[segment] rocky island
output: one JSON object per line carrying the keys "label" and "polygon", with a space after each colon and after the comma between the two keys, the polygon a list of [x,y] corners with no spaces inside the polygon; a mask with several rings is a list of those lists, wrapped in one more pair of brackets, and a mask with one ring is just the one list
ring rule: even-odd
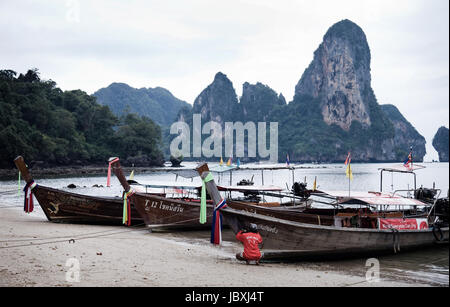
{"label": "rocky island", "polygon": [[440,162],[449,162],[449,129],[443,126],[438,129],[438,130],[433,139],[432,145],[435,148],[438,153]]}
{"label": "rocky island", "polygon": [[268,86],[260,83],[254,84],[244,83],[242,96],[238,99],[232,83],[223,72],[217,73],[213,81],[195,100],[192,110],[186,109],[179,113],[178,119],[189,123],[192,115],[198,113],[202,115],[202,121],[214,120],[222,124],[227,121],[263,121],[279,123],[279,156],[282,161],[289,154],[291,161],[306,162],[333,162],[344,161],[348,152],[352,152],[353,160],[361,162],[394,162],[403,161],[413,146],[415,161],[422,161],[425,154],[425,140],[393,105],[380,105],[371,86],[371,54],[367,39],[362,29],[350,20],[343,20],[332,26],[324,36],[323,41],[315,52],[313,60],[303,74],[295,88],[295,95],[293,101],[287,103],[283,95],[277,93]]}

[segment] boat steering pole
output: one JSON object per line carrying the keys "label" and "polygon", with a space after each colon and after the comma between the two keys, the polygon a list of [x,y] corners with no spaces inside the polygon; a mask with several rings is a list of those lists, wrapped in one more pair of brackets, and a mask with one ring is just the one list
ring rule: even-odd
{"label": "boat steering pole", "polygon": [[114,173],[120,182],[122,186],[124,189],[125,193],[129,192],[131,188],[124,175],[120,164],[119,159],[111,164],[111,167]]}
{"label": "boat steering pole", "polygon": [[14,159],[14,162],[16,166],[19,170],[22,176],[26,183],[29,183],[33,181],[32,177],[26,165],[22,156],[19,156]]}

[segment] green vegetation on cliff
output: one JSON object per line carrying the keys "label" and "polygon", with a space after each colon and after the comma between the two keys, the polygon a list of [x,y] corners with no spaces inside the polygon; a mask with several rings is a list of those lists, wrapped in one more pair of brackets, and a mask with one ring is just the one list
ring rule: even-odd
{"label": "green vegetation on cliff", "polygon": [[120,119],[113,115],[108,107],[98,104],[95,98],[80,90],[64,91],[56,87],[56,83],[51,80],[41,80],[37,69],[27,71],[25,75],[21,74],[17,77],[17,73],[11,70],[0,70],[0,167],[12,167],[14,158],[18,155],[23,155],[27,161],[41,161],[49,165],[60,165],[94,163],[105,163],[109,157],[119,155],[124,162],[129,158],[143,156],[147,159],[149,165],[158,165],[162,163],[162,155],[159,149],[159,144],[161,140],[161,131],[151,120],[135,116]]}
{"label": "green vegetation on cliff", "polygon": [[170,126],[176,119],[176,117],[181,108],[190,108],[189,104],[176,98],[167,90],[161,87],[151,88],[143,88],[139,89],[133,88],[123,83],[113,83],[107,87],[99,90],[93,94],[99,103],[110,107],[111,111],[117,116],[125,115],[131,113],[142,115],[152,119],[156,123],[161,126]]}
{"label": "green vegetation on cliff", "polygon": [[[348,132],[333,124],[329,125],[323,121],[322,113],[319,104],[319,98],[315,98],[305,95],[297,95],[292,102],[285,106],[278,107],[272,114],[270,121],[275,121],[279,122],[279,156],[281,160],[289,153],[291,161],[320,162],[332,162],[343,161],[350,150],[353,156],[359,159],[369,155],[365,152],[369,144],[373,145],[373,150],[380,150],[381,145],[386,138],[392,138],[394,135],[393,127],[390,121],[385,119],[382,115],[372,117],[372,125],[369,127],[364,127],[358,122],[354,120]],[[368,161],[377,161],[369,158]]]}

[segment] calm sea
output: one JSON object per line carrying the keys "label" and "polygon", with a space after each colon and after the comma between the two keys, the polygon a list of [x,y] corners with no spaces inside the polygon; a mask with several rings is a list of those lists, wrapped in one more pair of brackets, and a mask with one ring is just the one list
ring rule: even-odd
{"label": "calm sea", "polygon": [[[231,178],[229,173],[221,175],[216,174],[216,179],[225,185],[229,184],[231,179],[234,184],[243,179],[253,179],[256,185],[264,184],[291,188],[293,181],[306,181],[310,189],[316,179],[318,189],[325,190],[364,191],[380,191],[380,168],[392,166],[394,164],[352,164],[353,180],[349,182],[346,177],[344,164],[305,164],[295,171],[287,170],[264,171],[258,170],[241,170],[233,172]],[[444,246],[430,249],[379,258],[381,278],[403,281],[413,283],[424,283],[435,286],[449,286],[449,251],[448,246]],[[382,191],[388,192],[413,188],[415,183],[417,187],[434,187],[441,190],[441,197],[447,196],[449,188],[449,163],[422,163],[426,168],[416,171],[416,183],[412,174],[397,174],[385,173],[383,177]],[[93,177],[43,178],[33,178],[39,184],[83,194],[121,197],[122,189],[117,179],[113,175],[111,179],[112,187],[106,188],[106,176],[97,176]],[[365,259],[327,262],[313,262],[306,265],[329,271],[335,271],[348,272],[354,275],[365,276],[367,269]],[[0,220],[2,207],[10,207],[17,210],[22,210],[23,194],[18,192],[18,185],[17,181],[0,181]],[[177,176],[172,172],[173,168],[168,167],[166,172],[141,174],[135,173],[135,179],[139,182],[173,182]],[[208,232],[194,232],[181,234],[183,238],[195,240],[199,238],[208,244]],[[189,179],[178,177],[178,182],[195,182],[200,184],[199,178]],[[45,223],[46,218],[40,209],[31,213],[40,216]],[[265,164],[241,164],[241,167],[259,167]],[[197,163],[183,163],[186,169],[195,167]],[[66,185],[73,184],[77,185],[77,189],[68,189]],[[232,240],[233,236],[225,233],[223,238]],[[304,264],[290,263],[285,265],[295,266]],[[285,166],[285,164],[271,165],[269,166]],[[98,188],[92,185],[100,185],[104,187]],[[180,240],[179,236],[173,240]]]}

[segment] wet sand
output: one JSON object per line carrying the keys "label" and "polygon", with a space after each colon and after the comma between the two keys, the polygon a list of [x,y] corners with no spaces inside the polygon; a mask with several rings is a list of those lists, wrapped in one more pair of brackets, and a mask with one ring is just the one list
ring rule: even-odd
{"label": "wet sand", "polygon": [[[124,227],[48,223],[40,214],[38,205],[36,211],[29,215],[17,208],[0,208],[0,286],[55,286],[70,287],[85,286],[194,287],[273,287],[334,286],[338,287],[349,286],[377,287],[384,286],[424,286],[422,284],[382,279],[378,282],[367,282],[365,276],[343,271],[324,269],[318,265],[309,263],[265,263],[258,265],[247,265],[236,260],[234,255],[242,249],[238,243],[225,240],[223,247],[214,247],[208,241],[208,231],[198,232],[200,238],[195,238],[192,233],[151,233],[145,228],[131,229]],[[76,281],[77,274],[69,274],[77,269],[75,263],[79,263],[79,282]]]}

